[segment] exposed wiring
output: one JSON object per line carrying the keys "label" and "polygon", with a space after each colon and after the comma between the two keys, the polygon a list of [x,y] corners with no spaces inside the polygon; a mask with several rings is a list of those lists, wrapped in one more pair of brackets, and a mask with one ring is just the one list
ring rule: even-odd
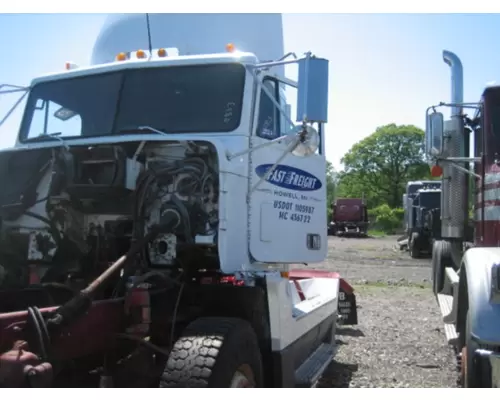
{"label": "exposed wiring", "polygon": [[28,317],[32,324],[35,331],[36,337],[38,343],[40,354],[42,360],[48,360],[48,348],[50,345],[50,337],[48,331],[47,326],[43,317],[40,311],[37,307],[28,307],[27,311],[28,313]]}
{"label": "exposed wiring", "polygon": [[156,352],[166,356],[167,357],[169,357],[170,353],[170,351],[161,347],[158,346],[143,338],[138,337],[131,335],[123,333],[115,334],[116,338],[129,340],[137,342],[142,345]]}
{"label": "exposed wiring", "polygon": [[[183,229],[184,239],[187,243],[193,243],[193,237],[190,213],[184,201],[180,200],[179,196],[187,197],[189,203],[203,203],[203,199],[207,196],[207,186],[213,172],[204,160],[198,156],[186,160],[173,162],[156,170],[153,165],[138,178],[133,209],[134,238],[144,237],[146,219],[151,213],[152,207],[158,206],[154,203],[160,198],[163,215],[170,207],[182,216],[181,225]],[[173,177],[180,177],[182,181],[188,178],[189,182],[181,188],[188,193],[180,195],[177,184],[172,185]],[[140,258],[147,267],[150,263],[146,246],[140,253]]]}
{"label": "exposed wiring", "polygon": [[60,243],[62,239],[60,234],[56,227],[54,225],[49,219],[38,214],[27,210],[22,213],[28,216],[37,219],[47,224],[50,229],[50,232],[56,242],[56,243]]}
{"label": "exposed wiring", "polygon": [[96,235],[95,240],[95,247],[94,264],[94,268],[97,268],[99,264],[99,259],[101,247],[100,239],[101,233],[99,228],[97,227],[95,230]]}
{"label": "exposed wiring", "polygon": [[181,297],[185,284],[184,281],[181,285],[174,308],[172,318],[172,323],[170,335],[170,348],[174,347],[173,346],[174,337],[175,331],[175,325],[177,317],[177,314],[180,303]]}
{"label": "exposed wiring", "polygon": [[149,279],[155,277],[157,277],[161,279],[166,283],[174,282],[175,281],[172,277],[168,277],[163,273],[158,271],[152,270],[136,278],[135,279],[133,284],[132,287],[135,287],[145,282]]}
{"label": "exposed wiring", "polygon": [[52,223],[49,219],[38,214],[30,211],[25,211],[24,213],[25,215],[39,220],[45,223],[50,226],[52,225]]}

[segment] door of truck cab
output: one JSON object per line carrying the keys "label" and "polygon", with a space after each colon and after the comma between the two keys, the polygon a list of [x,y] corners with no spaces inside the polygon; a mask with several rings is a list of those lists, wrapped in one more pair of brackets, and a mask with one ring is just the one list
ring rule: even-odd
{"label": "door of truck cab", "polygon": [[[303,263],[323,261],[327,251],[326,196],[326,160],[321,151],[306,157],[298,156],[288,153],[265,180],[261,179],[286,151],[288,144],[278,143],[253,151],[249,155],[249,193],[257,183],[258,187],[249,194],[249,252],[256,261],[274,263]],[[255,103],[255,112],[251,142],[252,147],[262,144],[290,131],[289,125],[264,91],[258,86],[256,90]],[[262,79],[263,84],[273,93],[275,99],[285,108],[283,93],[279,88],[283,89],[283,83],[266,74]]]}

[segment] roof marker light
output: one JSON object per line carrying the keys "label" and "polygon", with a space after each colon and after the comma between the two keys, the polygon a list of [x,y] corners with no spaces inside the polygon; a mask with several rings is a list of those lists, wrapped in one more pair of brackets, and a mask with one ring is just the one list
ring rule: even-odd
{"label": "roof marker light", "polygon": [[157,53],[159,57],[163,57],[167,56],[167,51],[163,48],[159,48],[161,49],[158,49]]}
{"label": "roof marker light", "polygon": [[127,54],[123,52],[119,53],[116,57],[116,60],[119,61],[125,61],[127,58]]}
{"label": "roof marker light", "polygon": [[70,62],[66,62],[65,64],[65,68],[66,70],[70,70],[78,68],[78,65],[74,63]]}
{"label": "roof marker light", "polygon": [[231,53],[235,51],[235,47],[233,43],[229,43],[227,44],[226,45],[226,51]]}
{"label": "roof marker light", "polygon": [[140,59],[146,58],[146,55],[145,51],[141,50],[137,50],[136,55],[137,58]]}

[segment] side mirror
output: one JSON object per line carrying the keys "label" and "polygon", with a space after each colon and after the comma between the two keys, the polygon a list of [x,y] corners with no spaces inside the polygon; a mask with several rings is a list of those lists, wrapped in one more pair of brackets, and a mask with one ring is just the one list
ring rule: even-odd
{"label": "side mirror", "polygon": [[425,137],[426,145],[426,152],[428,156],[435,157],[441,155],[443,151],[444,118],[443,113],[435,112],[427,116]]}
{"label": "side mirror", "polygon": [[308,53],[305,58],[298,60],[298,80],[297,103],[297,108],[296,121],[300,123],[306,120],[310,122],[326,123],[328,111],[328,71],[329,65],[328,60],[313,57]]}

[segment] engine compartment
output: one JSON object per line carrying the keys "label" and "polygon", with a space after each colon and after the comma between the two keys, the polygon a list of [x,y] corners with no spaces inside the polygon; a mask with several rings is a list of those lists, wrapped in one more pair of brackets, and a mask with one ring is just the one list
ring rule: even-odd
{"label": "engine compartment", "polygon": [[[7,152],[0,154],[0,178],[4,185],[0,197],[0,312],[10,312],[23,307],[18,301],[7,301],[2,293],[41,287],[69,293],[81,290],[148,233],[155,226],[161,226],[161,232],[139,252],[131,268],[145,272],[158,270],[165,274],[182,271],[217,270],[219,266],[217,250],[217,236],[219,216],[218,201],[219,191],[217,153],[213,145],[206,142],[138,142],[88,147],[60,147]],[[115,282],[105,289],[101,296],[105,298],[116,290]],[[55,298],[51,303],[59,303]]]}

